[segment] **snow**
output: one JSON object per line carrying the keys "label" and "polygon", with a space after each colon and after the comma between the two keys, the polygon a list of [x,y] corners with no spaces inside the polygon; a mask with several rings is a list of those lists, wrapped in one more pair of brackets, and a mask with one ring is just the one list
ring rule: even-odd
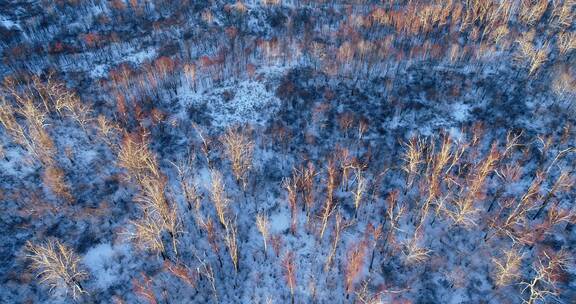
{"label": "snow", "polygon": [[90,76],[96,78],[103,77],[106,75],[106,71],[108,67],[109,66],[105,64],[102,64],[94,66],[94,68],[90,70]]}
{"label": "snow", "polygon": [[467,120],[469,116],[470,106],[463,103],[456,103],[452,105],[452,109],[451,114],[454,119],[459,122],[463,122]]}
{"label": "snow", "polygon": [[[113,302],[138,303],[146,301],[134,293],[132,282],[140,280],[144,273],[153,280],[151,288],[161,303],[208,303],[213,297],[205,276],[192,288],[166,270],[163,263],[180,263],[194,272],[200,268],[196,253],[214,270],[219,303],[284,303],[290,301],[282,261],[288,251],[295,254],[297,269],[296,302],[345,303],[344,280],[347,251],[363,240],[371,241],[366,229],[368,223],[384,225],[385,238],[368,246],[367,259],[375,251],[374,267],[370,270],[365,262],[356,281],[356,292],[365,278],[373,295],[381,289],[406,290],[394,295],[385,294],[381,303],[410,301],[416,303],[476,303],[491,297],[491,303],[506,302],[493,296],[509,290],[494,290],[489,260],[512,245],[503,238],[484,241],[484,225],[467,231],[455,225],[447,214],[431,212],[424,225],[419,245],[430,250],[430,260],[420,265],[406,265],[402,246],[414,238],[417,209],[426,180],[425,163],[412,188],[406,190],[400,142],[413,135],[435,137],[447,131],[455,142],[466,142],[470,136],[468,126],[478,121],[487,123],[473,154],[454,166],[454,176],[442,181],[442,190],[459,197],[458,184],[467,185],[465,175],[494,140],[503,145],[508,126],[527,128],[525,145],[501,163],[523,166],[520,180],[506,183],[493,173],[486,184],[486,199],[480,194],[477,204],[483,211],[495,190],[502,186],[502,198],[495,201],[493,213],[481,212],[472,218],[480,223],[487,217],[497,218],[508,211],[500,205],[506,200],[523,196],[537,167],[535,134],[562,134],[560,123],[573,124],[573,119],[546,110],[554,101],[547,92],[547,82],[535,76],[523,80],[508,63],[488,59],[478,62],[450,64],[446,61],[371,59],[370,67],[358,68],[367,62],[355,61],[341,75],[333,54],[347,37],[341,30],[358,30],[358,39],[382,42],[389,29],[370,31],[353,24],[354,18],[372,9],[363,5],[311,4],[306,12],[300,3],[264,8],[258,0],[251,0],[248,12],[239,20],[220,7],[220,1],[196,4],[192,13],[173,14],[171,4],[157,8],[150,2],[140,11],[131,7],[121,11],[100,0],[80,4],[80,9],[63,9],[69,6],[52,7],[29,19],[21,13],[0,17],[0,26],[13,28],[25,25],[33,39],[25,37],[16,41],[45,47],[63,37],[74,51],[47,55],[40,52],[29,59],[6,59],[11,69],[21,63],[39,73],[52,67],[67,83],[76,84],[81,100],[98,105],[93,112],[104,115],[121,128],[108,145],[102,142],[94,125],[80,131],[76,123],[51,117],[46,120],[58,151],[71,148],[71,158],[58,154],[54,163],[63,169],[77,202],[69,207],[56,198],[37,195],[56,210],[44,213],[27,194],[42,185],[43,166],[37,163],[0,128],[0,139],[6,158],[0,158],[1,227],[11,235],[1,240],[1,253],[10,258],[0,265],[0,272],[21,272],[25,265],[14,259],[25,241],[41,241],[45,235],[61,239],[78,250],[90,277],[83,285],[91,294],[80,302]],[[150,146],[169,182],[165,192],[170,202],[174,197],[183,232],[178,237],[178,254],[163,260],[159,254],[131,246],[129,240],[116,240],[131,220],[140,218],[142,211],[135,199],[140,187],[126,177],[117,160],[118,146],[124,132],[150,134]],[[337,208],[330,218],[323,237],[318,236],[319,216],[326,193],[326,163],[338,146],[348,148],[356,159],[369,161],[366,176],[371,183],[382,170],[388,170],[376,187],[368,186],[369,191],[377,189],[369,204],[366,196],[356,217],[351,193],[339,188],[336,194]],[[252,124],[256,146],[247,191],[240,190],[218,139],[224,129],[235,124]],[[306,214],[298,208],[296,231],[290,232],[292,218],[280,180],[292,174],[291,167],[311,160],[318,171],[315,181],[315,203],[308,226]],[[215,211],[210,197],[212,168],[223,173],[230,215],[235,217],[238,228],[240,271],[234,274]],[[23,281],[2,277],[0,303],[70,301],[61,293],[55,296],[42,291],[38,280]],[[200,210],[188,210],[176,171],[168,163],[191,151],[193,155],[190,180],[199,188]],[[146,86],[146,66],[160,54],[169,53],[166,42],[181,47],[171,57],[178,64],[166,83],[150,88]],[[369,129],[361,140],[353,132],[343,137],[337,118],[346,111],[369,120]],[[115,34],[120,39],[96,49],[75,45],[83,30]],[[384,218],[388,194],[400,189],[399,204],[407,208],[395,230]],[[350,221],[337,244],[334,261],[329,271],[322,270],[333,242],[335,213]],[[134,70],[126,86],[111,83],[106,73],[127,62]],[[254,222],[257,212],[269,216],[271,240],[264,255],[262,237]],[[325,46],[326,60],[310,54],[311,49],[302,47],[301,31],[311,32],[311,40]],[[200,149],[200,140],[190,124],[196,123],[211,140],[210,169]],[[209,245],[204,227],[195,221],[201,218],[215,222],[218,249]],[[567,231],[552,231],[554,240],[572,252],[575,233]],[[290,140],[281,148],[269,127],[276,122],[288,129]],[[279,14],[287,16],[293,37],[286,43],[285,30],[268,25]],[[127,94],[128,117],[121,117],[114,106],[114,94]],[[210,26],[194,18],[197,8],[214,12],[214,22]],[[194,64],[197,68],[194,90],[182,72],[183,64]],[[151,107],[167,115],[166,120],[153,124],[146,117]],[[238,43],[231,44],[223,27],[240,26]],[[293,96],[275,95],[280,83],[293,85]],[[260,44],[276,38],[285,47],[278,52]],[[456,274],[465,274],[467,286],[449,286]],[[312,18],[312,27],[301,28],[300,12]],[[65,28],[55,23],[40,29],[40,19],[75,25]],[[554,197],[569,206],[574,191]],[[199,57],[218,58],[224,52],[223,60],[205,65]],[[257,66],[253,76],[233,64]],[[523,266],[523,279],[531,277],[528,256]],[[508,82],[519,92],[508,92],[497,85]],[[560,163],[569,169],[574,160],[572,154]],[[313,301],[309,286],[313,281],[319,289]],[[542,194],[549,190],[553,176],[541,186]],[[315,109],[322,110],[320,123],[313,118]],[[206,41],[196,40],[198,34],[208,33]],[[373,78],[349,74],[363,74],[368,68]],[[359,302],[358,297],[352,293],[348,302]],[[410,38],[397,46],[409,48]],[[556,65],[558,58],[551,57],[547,64]],[[523,296],[517,289],[510,297]],[[330,103],[325,111],[317,105]],[[493,57],[510,55],[496,52]],[[29,208],[40,214],[27,214]],[[570,295],[561,298],[571,303]],[[568,287],[576,287],[572,278]],[[454,198],[447,196],[445,205]],[[558,152],[551,148],[549,156]]]}
{"label": "snow", "polygon": [[[202,105],[206,105],[212,120],[212,125],[216,127],[224,127],[236,124],[243,124],[248,123],[257,125],[261,125],[276,112],[280,104],[280,100],[275,96],[274,92],[268,89],[263,83],[253,80],[245,80],[235,84],[230,83],[202,93],[193,93],[183,97],[183,108],[196,107]],[[226,101],[224,95],[232,96],[230,100]],[[181,120],[184,116],[184,113],[180,113]]]}
{"label": "snow", "polygon": [[149,48],[151,49],[147,49],[136,52],[129,55],[124,58],[126,61],[130,61],[137,64],[141,63],[147,60],[149,60],[155,58],[156,54],[156,50],[153,48]]}
{"label": "snow", "polygon": [[202,187],[207,190],[211,189],[211,173],[209,169],[207,168],[202,168],[197,171],[197,175],[195,181],[196,181],[198,186]]}
{"label": "snow", "polygon": [[87,266],[95,280],[94,285],[100,289],[104,290],[116,283],[120,279],[119,275],[121,266],[116,259],[119,254],[123,254],[127,251],[127,246],[114,247],[108,243],[102,243],[91,248],[87,251],[82,260],[83,264]]}
{"label": "snow", "polygon": [[17,23],[11,20],[7,17],[2,15],[0,15],[0,25],[2,25],[4,27],[9,29],[14,27],[20,29],[20,25]]}
{"label": "snow", "polygon": [[31,156],[23,149],[8,149],[4,147],[4,157],[3,161],[0,161],[0,168],[3,174],[21,178],[28,175],[33,173],[37,168],[36,166],[31,166]]}
{"label": "snow", "polygon": [[270,229],[272,233],[282,233],[287,230],[290,226],[290,216],[289,212],[280,212],[273,214],[270,218]]}
{"label": "snow", "polygon": [[[122,49],[123,53],[128,54],[123,56],[118,60],[113,63],[116,64],[123,62],[130,62],[138,65],[146,61],[154,59],[156,55],[156,51],[154,48],[144,49],[139,51],[133,50],[135,49],[131,47],[127,49]],[[105,77],[107,72],[111,65],[111,63],[107,63],[99,64],[95,65],[88,71],[91,77],[96,78]]]}

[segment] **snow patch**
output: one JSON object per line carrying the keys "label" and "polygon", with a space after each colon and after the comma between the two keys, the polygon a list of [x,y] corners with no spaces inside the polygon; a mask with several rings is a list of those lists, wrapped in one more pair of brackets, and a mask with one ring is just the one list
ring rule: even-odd
{"label": "snow patch", "polygon": [[120,269],[120,264],[114,261],[117,255],[118,255],[117,248],[112,247],[109,243],[103,243],[89,249],[83,259],[83,263],[87,266],[95,280],[95,285],[99,288],[106,289],[114,284],[119,278]]}
{"label": "snow patch", "polygon": [[457,103],[452,105],[452,109],[451,114],[454,119],[460,122],[462,122],[467,121],[469,116],[470,106],[462,103]]}
{"label": "snow patch", "polygon": [[226,127],[230,125],[247,123],[256,124],[263,124],[272,115],[278,110],[281,101],[275,96],[273,91],[268,90],[264,84],[260,82],[252,80],[246,80],[235,84],[229,84],[204,93],[191,94],[187,96],[184,102],[184,109],[197,106],[201,106],[205,104],[212,119],[212,126]]}
{"label": "snow patch", "polygon": [[[121,56],[122,60],[113,62],[117,64],[121,62],[131,62],[138,65],[148,60],[154,59],[156,55],[156,50],[152,48],[147,49],[136,52],[132,47],[127,50],[128,52],[133,51],[129,55]],[[89,73],[92,78],[96,78],[105,77],[111,65],[110,63],[105,63],[99,64],[93,66],[89,71]]]}
{"label": "snow patch", "polygon": [[132,54],[124,58],[128,61],[139,64],[149,59],[155,58],[156,54],[156,50],[152,48],[151,48],[147,50],[143,50]]}
{"label": "snow patch", "polygon": [[14,27],[20,29],[20,25],[17,23],[7,18],[6,16],[0,15],[0,25],[1,25],[6,28],[10,29]]}
{"label": "snow patch", "polygon": [[270,219],[270,226],[271,232],[276,233],[280,233],[288,229],[290,224],[289,214],[286,212],[283,212],[272,215]]}

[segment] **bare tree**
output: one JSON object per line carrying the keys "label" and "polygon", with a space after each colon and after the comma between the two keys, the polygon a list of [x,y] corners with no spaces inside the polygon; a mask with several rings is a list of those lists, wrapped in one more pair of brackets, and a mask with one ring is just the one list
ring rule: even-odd
{"label": "bare tree", "polygon": [[256,225],[258,230],[261,234],[263,239],[264,245],[264,250],[265,256],[267,253],[267,240],[269,236],[269,223],[268,218],[266,215],[259,213],[256,218]]}
{"label": "bare tree", "polygon": [[548,41],[544,42],[539,48],[534,45],[534,31],[530,32],[526,33],[518,40],[519,46],[519,51],[518,58],[528,63],[529,74],[532,75],[547,61],[550,50]]}
{"label": "bare tree", "polygon": [[44,171],[42,178],[43,184],[49,187],[53,194],[71,204],[74,198],[71,192],[71,188],[68,182],[66,181],[64,172],[61,168],[54,166],[47,166]]}
{"label": "bare tree", "polygon": [[512,248],[511,249],[504,251],[504,256],[498,259],[494,258],[492,260],[495,269],[494,273],[494,277],[496,286],[501,287],[506,286],[510,284],[514,281],[520,278],[520,267],[523,255],[519,253],[516,249]]}
{"label": "bare tree", "polygon": [[163,224],[160,220],[145,213],[143,217],[137,220],[131,222],[131,223],[135,230],[128,230],[124,233],[129,239],[134,241],[139,248],[151,251],[162,256],[165,260],[167,256],[166,248],[162,238]]}
{"label": "bare tree", "polygon": [[142,273],[142,281],[138,280],[137,278],[133,278],[132,283],[135,294],[139,296],[140,298],[145,299],[148,303],[153,304],[157,304],[158,302],[157,298],[152,288],[153,283],[153,279],[148,276],[144,273]]}
{"label": "bare tree", "polygon": [[366,182],[367,184],[365,177],[363,176],[362,169],[361,167],[356,167],[354,171],[355,175],[355,179],[356,187],[353,191],[354,204],[355,210],[355,217],[357,217],[360,206],[364,193],[366,189]]}
{"label": "bare tree", "polygon": [[168,261],[164,261],[164,267],[168,272],[185,282],[189,287],[194,288],[196,287],[196,277],[197,273],[194,273],[189,267],[184,264],[180,262],[175,263]]}
{"label": "bare tree", "polygon": [[78,299],[86,292],[81,283],[88,278],[88,273],[83,270],[80,264],[80,259],[76,253],[70,248],[62,243],[58,240],[49,240],[40,244],[36,244],[29,242],[26,244],[27,256],[32,262],[31,266],[33,270],[37,272],[41,282],[46,284],[50,287],[50,291],[62,290],[67,294],[71,295],[73,299]]}
{"label": "bare tree", "polygon": [[147,146],[148,144],[145,135],[139,136],[132,134],[125,134],[118,156],[118,164],[127,171],[130,179],[135,179],[140,185],[146,176],[158,177],[161,175],[156,158]]}
{"label": "bare tree", "polygon": [[282,261],[282,265],[283,265],[286,282],[288,285],[290,289],[291,297],[291,303],[294,304],[295,297],[296,277],[296,268],[294,260],[294,253],[290,251],[284,257]]}
{"label": "bare tree", "polygon": [[409,265],[414,264],[422,263],[429,258],[430,250],[420,245],[421,241],[421,231],[416,231],[412,238],[408,240],[404,243],[404,247],[403,254],[404,252],[405,263]]}
{"label": "bare tree", "polygon": [[560,54],[565,55],[576,49],[576,32],[563,32],[558,34],[557,39],[557,43],[560,53]]}
{"label": "bare tree", "polygon": [[201,129],[201,127],[194,123],[193,122],[192,126],[197,133],[200,138],[202,142],[202,145],[201,150],[203,153],[205,157],[205,159],[209,168],[212,168],[211,156],[210,154],[211,152],[212,142],[211,138],[204,134],[206,133]]}
{"label": "bare tree", "polygon": [[365,258],[367,245],[363,240],[351,246],[348,251],[346,260],[345,277],[345,281],[346,297],[348,298],[350,294],[354,291],[354,284],[361,272],[365,262]]}
{"label": "bare tree", "polygon": [[532,1],[526,0],[521,1],[519,14],[520,20],[524,23],[531,26],[537,24],[540,20],[546,11],[548,7],[548,0],[544,0]]}
{"label": "bare tree", "polygon": [[141,180],[142,191],[134,200],[140,203],[144,212],[145,216],[151,218],[145,222],[151,221],[159,224],[159,229],[163,231],[167,231],[170,235],[172,242],[172,246],[175,254],[178,255],[177,246],[177,238],[181,231],[181,222],[178,214],[178,210],[173,202],[170,203],[165,194],[167,180],[163,177],[152,177],[146,176]]}
{"label": "bare tree", "polygon": [[252,166],[254,146],[254,142],[249,138],[246,132],[238,131],[238,128],[229,128],[221,138],[221,141],[225,148],[225,152],[232,164],[232,170],[236,178],[236,180],[242,187],[245,191],[248,184],[247,177],[249,170],[251,170]]}
{"label": "bare tree", "polygon": [[114,142],[113,140],[113,136],[114,136],[118,133],[119,127],[114,123],[110,121],[103,115],[99,115],[96,120],[97,128],[99,134],[105,143],[106,143],[111,147],[112,147]]}
{"label": "bare tree", "polygon": [[306,166],[301,169],[299,173],[300,173],[300,184],[302,189],[303,195],[304,203],[306,210],[307,223],[309,223],[311,213],[315,203],[314,186],[315,188],[315,178],[317,174],[316,170],[313,163],[309,161]]}
{"label": "bare tree", "polygon": [[475,167],[468,179],[468,184],[467,191],[461,196],[452,201],[454,209],[446,209],[446,211],[449,216],[455,223],[469,227],[477,225],[475,217],[479,210],[475,204],[482,195],[486,180],[489,175],[494,169],[496,164],[500,157],[500,155],[495,145],[493,145],[486,158]]}
{"label": "bare tree", "polygon": [[230,201],[226,195],[224,181],[221,173],[214,169],[211,173],[211,191],[210,193],[212,202],[215,208],[217,215],[222,227],[226,227],[227,222],[226,220]]}
{"label": "bare tree", "polygon": [[406,189],[409,189],[413,184],[420,170],[420,166],[423,161],[423,153],[422,151],[423,147],[421,140],[417,137],[412,137],[408,142],[404,144],[405,148],[404,157],[403,155],[404,164],[402,168],[407,174],[406,181]]}
{"label": "bare tree", "polygon": [[225,226],[226,228],[225,242],[228,249],[229,254],[233,263],[236,274],[239,270],[239,252],[237,240],[237,227],[235,221],[228,220]]}
{"label": "bare tree", "polygon": [[322,238],[328,223],[329,218],[335,209],[334,193],[338,185],[338,180],[337,171],[335,163],[332,159],[329,159],[327,165],[326,196],[325,200],[324,205],[321,212],[321,218],[322,224],[320,234],[320,238]]}
{"label": "bare tree", "polygon": [[288,204],[291,211],[291,231],[294,236],[297,228],[297,219],[298,215],[297,210],[297,187],[298,181],[296,175],[292,178],[285,178],[283,181],[283,187],[287,190],[288,194]]}
{"label": "bare tree", "polygon": [[344,221],[344,219],[340,213],[337,213],[336,218],[335,225],[332,238],[332,245],[326,261],[324,267],[324,271],[327,272],[329,271],[336,253],[338,244],[339,244],[341,235],[343,231],[346,227],[350,226],[351,224]]}
{"label": "bare tree", "polygon": [[219,303],[217,290],[216,287],[216,279],[215,274],[212,267],[209,263],[206,262],[206,255],[204,252],[204,258],[202,258],[195,252],[193,252],[194,255],[198,261],[199,261],[200,265],[197,269],[198,273],[202,276],[206,277],[210,283],[210,284],[214,298],[216,303]]}
{"label": "bare tree", "polygon": [[547,298],[555,297],[558,294],[557,285],[559,278],[559,273],[566,270],[568,265],[568,255],[564,250],[553,254],[545,252],[543,253],[543,257],[538,257],[537,263],[534,267],[535,273],[534,277],[529,281],[520,283],[525,286],[522,292],[528,292],[528,298],[524,299],[523,303],[530,304],[545,302]]}

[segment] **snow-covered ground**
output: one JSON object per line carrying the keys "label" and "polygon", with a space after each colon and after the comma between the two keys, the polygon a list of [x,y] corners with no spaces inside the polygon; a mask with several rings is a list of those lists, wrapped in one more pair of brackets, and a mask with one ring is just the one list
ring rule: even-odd
{"label": "snow-covered ground", "polygon": [[[375,1],[357,3],[285,1],[278,7],[271,1],[88,1],[51,2],[39,1],[0,3],[1,73],[26,84],[25,74],[40,74],[40,83],[46,83],[48,73],[78,95],[89,118],[81,123],[65,109],[48,109],[38,87],[3,84],[0,117],[0,232],[0,303],[365,303],[576,303],[574,175],[574,114],[570,106],[574,80],[574,50],[559,53],[557,32],[574,33],[574,26],[556,26],[558,1],[550,5],[536,37],[553,43],[542,66],[533,75],[518,55],[517,43],[533,27],[510,19],[499,44],[478,16],[479,28],[433,21],[434,31],[419,36],[407,33],[425,27],[412,19],[413,28],[403,28],[397,17],[415,11],[423,21],[434,8],[418,2],[404,10]],[[139,151],[150,151],[160,172],[153,183],[167,182],[162,194],[178,223],[176,230],[159,229],[163,251],[132,237],[140,220],[159,215],[141,202],[148,200],[141,181],[120,160],[130,138],[146,143]],[[79,255],[78,267],[88,274],[81,282],[82,294],[74,300],[61,279],[52,293],[40,270],[31,265],[29,244],[41,244],[56,239]],[[255,147],[249,156],[245,188],[238,179],[222,134],[232,129],[242,132]],[[296,208],[289,206],[288,178],[300,178],[309,164],[314,167],[311,211],[306,208],[302,179],[296,185]],[[227,225],[221,224],[213,193],[213,176],[216,171],[223,175]],[[498,271],[509,251],[522,256],[518,265],[510,266],[506,284],[498,284]],[[30,95],[47,137],[41,137],[29,116],[31,109],[13,94]],[[542,267],[563,254],[569,259],[538,282]],[[268,237],[264,239],[256,221],[258,215],[268,217]],[[238,247],[238,272],[234,268],[229,238],[233,236]],[[413,167],[409,167],[409,142],[421,149]],[[329,196],[329,164],[335,164],[335,188]],[[38,143],[51,157],[39,158],[30,143]],[[530,295],[541,291],[545,298],[530,302]],[[191,200],[185,186],[194,186],[196,198]],[[23,131],[10,129],[11,116]],[[359,198],[355,194],[362,180],[366,183]],[[448,58],[456,48],[461,59]],[[483,167],[492,155],[498,160]],[[295,265],[292,282],[289,261]],[[483,176],[479,188],[472,182]],[[448,161],[442,165],[441,156],[448,155]],[[151,160],[145,158],[144,172]]]}

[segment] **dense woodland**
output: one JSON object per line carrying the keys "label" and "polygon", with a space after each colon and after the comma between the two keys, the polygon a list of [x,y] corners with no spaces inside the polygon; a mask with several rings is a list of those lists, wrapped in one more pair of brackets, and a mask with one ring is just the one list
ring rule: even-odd
{"label": "dense woodland", "polygon": [[237,1],[211,0],[10,0],[0,2],[0,253],[0,303],[359,303],[576,303],[575,109],[576,87],[576,0],[263,0]]}

